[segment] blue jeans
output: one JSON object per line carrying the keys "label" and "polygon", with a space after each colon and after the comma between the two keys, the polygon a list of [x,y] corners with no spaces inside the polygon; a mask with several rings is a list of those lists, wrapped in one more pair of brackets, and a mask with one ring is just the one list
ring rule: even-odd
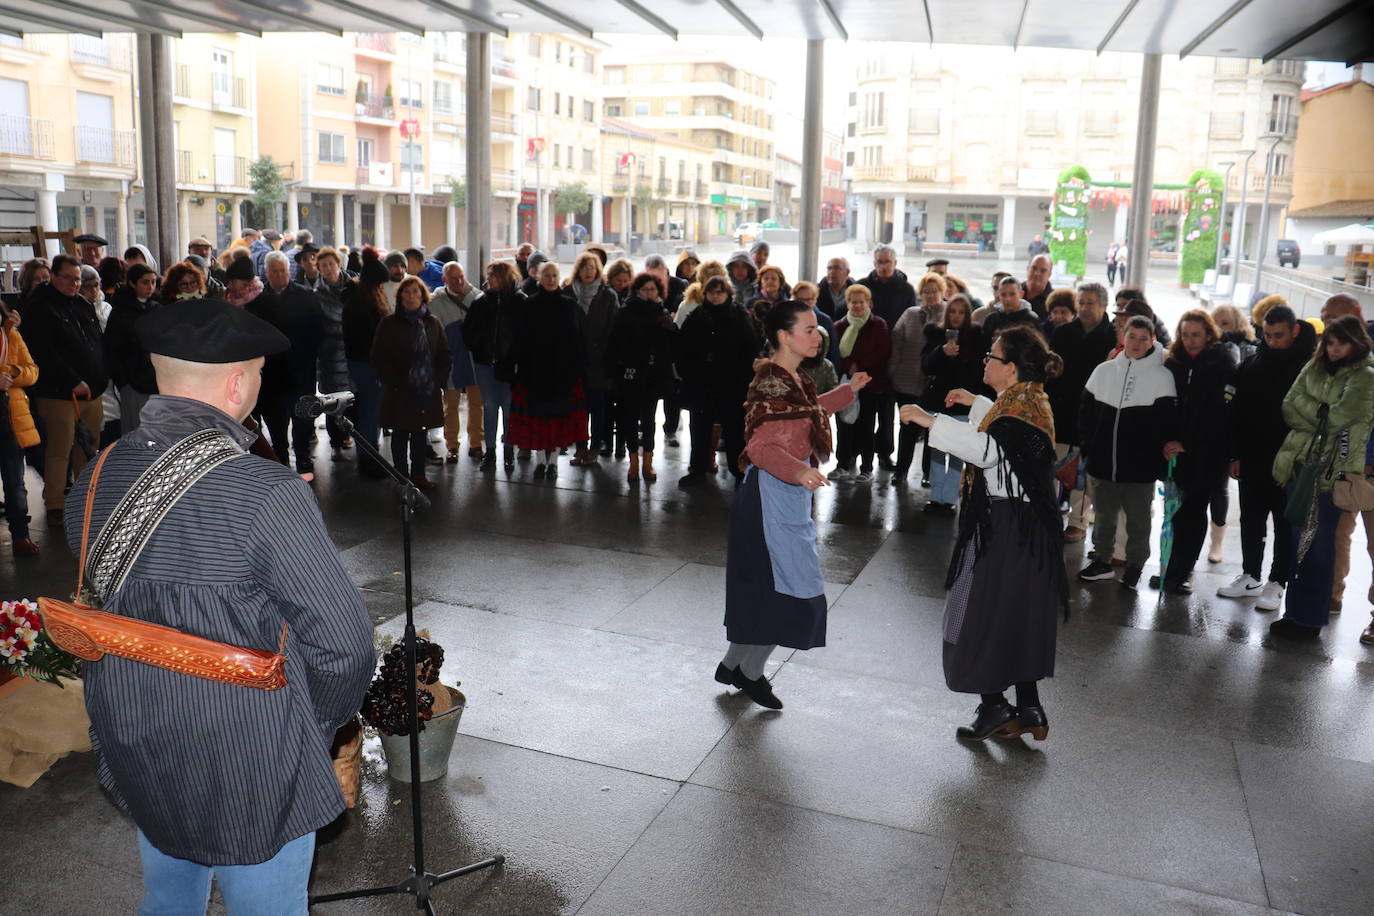
{"label": "blue jeans", "polygon": [[512,408],[511,385],[496,378],[494,366],[488,364],[474,363],[478,386],[482,394],[484,409],[484,435],[486,451],[490,453],[495,448],[497,440],[497,415],[499,410],[501,419],[501,429],[503,436],[508,430]]}
{"label": "blue jeans", "polygon": [[[1330,491],[1319,494],[1317,508],[1317,526],[1308,551],[1301,563],[1294,567],[1300,530],[1295,529],[1289,543],[1290,554],[1288,568],[1294,570],[1285,597],[1285,618],[1301,625],[1320,628],[1330,623],[1331,600],[1335,576],[1335,534],[1342,512],[1335,506]],[[1284,491],[1291,495],[1292,487],[1291,483]]]}
{"label": "blue jeans", "polygon": [[371,363],[359,361],[349,361],[348,365],[352,389],[355,396],[355,429],[358,435],[375,448],[378,444],[381,384]]}
{"label": "blue jeans", "polygon": [[139,830],[138,839],[143,869],[145,895],[138,911],[140,916],[196,916],[205,913],[210,895],[212,879],[217,881],[228,912],[232,916],[302,916],[308,912],[308,887],[315,846],[315,833],[309,833],[284,845],[273,858],[255,865],[213,867],[171,857],[157,850]]}
{"label": "blue jeans", "polygon": [[[958,502],[959,486],[963,465],[961,460],[956,457],[928,446],[931,461],[929,473],[930,487],[929,502],[955,506]],[[950,417],[961,422],[967,422],[967,417]]]}
{"label": "blue jeans", "polygon": [[25,482],[25,456],[15,437],[8,416],[6,398],[0,398],[0,410],[5,412],[0,418],[0,480],[3,484],[3,495],[8,526],[13,540],[23,540],[29,537],[27,494]]}

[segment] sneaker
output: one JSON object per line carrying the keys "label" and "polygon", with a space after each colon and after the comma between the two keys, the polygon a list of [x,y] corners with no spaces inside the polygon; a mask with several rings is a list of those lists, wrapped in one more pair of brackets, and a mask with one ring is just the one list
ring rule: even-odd
{"label": "sneaker", "polygon": [[666,446],[676,448],[680,447],[680,443],[678,439],[675,435],[668,435],[666,438]]}
{"label": "sneaker", "polygon": [[852,479],[854,472],[842,467],[838,466],[827,475],[828,479],[832,481],[842,481]]}
{"label": "sneaker", "polygon": [[1111,564],[1094,559],[1078,574],[1078,578],[1083,581],[1100,581],[1115,578],[1115,571]]}
{"label": "sneaker", "polygon": [[1082,528],[1075,526],[1070,526],[1065,529],[1063,540],[1067,543],[1074,543],[1083,541],[1086,536],[1086,531]]}
{"label": "sneaker", "polygon": [[872,470],[862,470],[856,475],[855,480],[858,482],[868,482],[872,480]]}
{"label": "sneaker", "polygon": [[1132,591],[1137,591],[1142,572],[1142,568],[1137,565],[1128,565],[1123,572],[1119,581],[1122,587]]}
{"label": "sneaker", "polygon": [[1232,598],[1250,598],[1258,596],[1264,587],[1262,583],[1247,574],[1240,574],[1229,584],[1218,588],[1217,595],[1221,597]]}
{"label": "sneaker", "polygon": [[1284,599],[1285,588],[1283,584],[1275,581],[1271,581],[1264,584],[1254,605],[1255,611],[1274,611],[1280,608]]}

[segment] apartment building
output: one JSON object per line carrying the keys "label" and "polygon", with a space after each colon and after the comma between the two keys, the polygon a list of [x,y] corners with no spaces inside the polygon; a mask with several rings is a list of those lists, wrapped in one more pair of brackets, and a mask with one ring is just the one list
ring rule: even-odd
{"label": "apartment building", "polygon": [[631,234],[643,240],[656,236],[698,245],[709,241],[716,219],[708,178],[716,158],[715,150],[664,132],[652,130],[625,119],[604,117],[601,127],[601,156],[597,189],[600,204],[593,207],[601,216],[602,238],[623,245]]}
{"label": "apartment building", "polygon": [[1310,243],[1314,234],[1356,223],[1374,222],[1374,104],[1374,65],[1363,64],[1350,68],[1312,68],[1331,71],[1305,86],[1301,95],[1301,111],[1294,157],[1294,190],[1284,237],[1296,240],[1302,248],[1304,262],[1317,258],[1340,261],[1348,246],[1314,246]]}
{"label": "apartment building", "polygon": [[174,139],[179,238],[178,251],[184,252],[189,239],[203,235],[219,250],[227,247],[243,228],[244,203],[251,192],[248,167],[257,154],[257,42],[253,37],[232,33],[198,33],[172,41]]}
{"label": "apartment building", "polygon": [[[878,240],[976,242],[1007,257],[1024,252],[1033,235],[1046,231],[1055,179],[1061,169],[1078,163],[1087,168],[1094,181],[1122,183],[1122,188],[1101,188],[1089,211],[1089,258],[1103,254],[1112,240],[1124,240],[1135,145],[1141,61],[1140,55],[983,47],[922,47],[876,44],[864,49],[850,103],[845,156],[857,211],[854,230],[864,249]],[[1164,60],[1159,101],[1160,115],[1154,166],[1155,184],[1182,184],[1196,168],[1213,168],[1225,173],[1224,161],[1244,162],[1243,150],[1268,149],[1274,137],[1273,221],[1277,227],[1292,192],[1292,161],[1302,69],[1298,62],[1192,58]],[[1238,205],[1242,182],[1247,186],[1246,243],[1254,238],[1264,180],[1263,152],[1247,171],[1238,163],[1230,172],[1229,204]],[[1172,250],[1181,214],[1165,199],[1153,205],[1152,246]]]}
{"label": "apartment building", "polygon": [[717,57],[681,52],[671,52],[647,57],[615,57],[605,65],[603,97],[608,117],[629,119],[646,128],[683,139],[715,151],[710,173],[711,234],[724,237],[740,222],[766,219],[773,215],[773,173],[775,166],[774,82]]}
{"label": "apartment building", "polygon": [[847,195],[844,168],[844,137],[840,134],[824,130],[822,139],[821,229],[842,228],[845,224]]}
{"label": "apartment building", "polygon": [[[130,195],[137,173],[133,77],[134,45],[132,35],[110,34],[101,39],[84,35],[30,34],[20,38],[0,34],[0,224],[13,227],[40,224],[47,229],[99,232],[117,249],[131,242],[140,213],[131,214]],[[31,251],[4,251],[7,257],[31,257]]]}

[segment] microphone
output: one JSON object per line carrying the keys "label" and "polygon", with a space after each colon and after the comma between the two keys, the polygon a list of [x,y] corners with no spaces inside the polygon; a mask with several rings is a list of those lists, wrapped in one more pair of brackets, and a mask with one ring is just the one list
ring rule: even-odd
{"label": "microphone", "polygon": [[336,416],[341,415],[354,404],[354,394],[349,390],[319,395],[308,395],[300,397],[295,404],[294,416],[301,418],[313,418],[321,415]]}

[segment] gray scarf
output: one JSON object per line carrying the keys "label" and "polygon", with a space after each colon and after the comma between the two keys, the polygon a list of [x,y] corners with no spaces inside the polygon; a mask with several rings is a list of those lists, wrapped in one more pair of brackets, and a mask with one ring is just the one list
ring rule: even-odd
{"label": "gray scarf", "polygon": [[591,303],[599,293],[602,287],[602,281],[598,279],[589,285],[584,285],[578,280],[573,280],[572,287],[577,303],[585,315],[589,313]]}

